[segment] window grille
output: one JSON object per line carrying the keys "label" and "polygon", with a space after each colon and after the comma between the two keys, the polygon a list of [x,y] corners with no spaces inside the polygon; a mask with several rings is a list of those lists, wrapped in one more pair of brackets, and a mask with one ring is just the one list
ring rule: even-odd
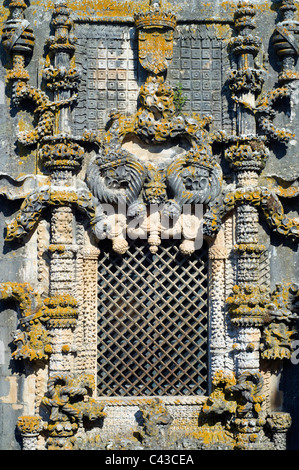
{"label": "window grille", "polygon": [[180,253],[177,243],[171,240],[163,240],[156,255],[151,254],[146,243],[139,240],[130,242],[129,250],[123,257],[112,252],[110,242],[104,242],[100,248],[98,291],[98,395],[103,396],[123,396],[204,395],[207,388],[207,322],[208,303],[207,298],[208,252],[206,246],[191,256],[186,257]]}

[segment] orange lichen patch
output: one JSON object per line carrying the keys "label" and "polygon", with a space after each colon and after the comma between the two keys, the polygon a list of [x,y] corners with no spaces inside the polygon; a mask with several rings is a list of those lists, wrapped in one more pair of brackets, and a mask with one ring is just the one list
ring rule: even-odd
{"label": "orange lichen patch", "polygon": [[216,33],[216,37],[220,38],[227,42],[231,39],[232,30],[230,25],[229,24],[211,23],[213,24],[208,24],[206,25],[208,30],[211,30]]}
{"label": "orange lichen patch", "polygon": [[197,440],[202,440],[203,444],[207,446],[225,444],[227,447],[232,448],[235,446],[235,441],[232,436],[220,423],[216,423],[215,425],[211,426],[207,424],[200,427],[198,431],[196,431],[189,436]]}
{"label": "orange lichen patch", "polygon": [[49,345],[50,336],[48,331],[44,328],[40,322],[37,323],[29,325],[25,332],[20,332],[16,333],[14,339],[14,343],[17,347],[16,351],[12,353],[12,359],[27,359],[30,361],[48,359],[48,354],[44,348]]}
{"label": "orange lichen patch", "polygon": [[20,430],[22,434],[28,434],[30,435],[35,434],[39,434],[42,428],[41,421],[41,417],[39,416],[22,416],[18,418],[17,425],[18,429]]}
{"label": "orange lichen patch", "polygon": [[[21,113],[20,112],[20,116],[18,122],[18,132],[29,132],[31,129],[31,125],[26,118],[24,113]],[[23,116],[21,115],[23,114]]]}
{"label": "orange lichen patch", "polygon": [[[220,5],[227,13],[232,13],[237,9],[238,3],[239,2],[231,1],[222,1]],[[274,7],[272,6],[272,2],[264,1],[263,3],[255,4],[254,5],[255,10],[259,11],[257,12],[273,11]]]}
{"label": "orange lichen patch", "polygon": [[[121,2],[117,0],[105,0],[101,1],[97,0],[74,0],[68,2],[68,6],[76,17],[82,19],[92,18],[95,19],[105,17],[116,17],[120,18],[127,17],[131,17],[138,12],[146,12],[149,8],[149,0],[125,0]],[[51,0],[47,0],[43,2],[43,7],[47,10],[53,10],[55,2]],[[178,9],[169,2],[165,0],[162,6],[163,10],[171,9],[173,11]],[[32,0],[31,3],[32,6],[40,7],[40,0]]]}
{"label": "orange lichen patch", "polygon": [[0,8],[0,33],[2,36],[3,29],[5,25],[6,20],[8,19],[9,13],[9,9],[4,7],[1,3]]}
{"label": "orange lichen patch", "polygon": [[42,305],[39,296],[28,283],[21,283],[8,282],[0,284],[0,299],[12,299],[16,300],[19,304],[22,315],[24,317],[31,315],[34,313],[38,314],[41,310]]}

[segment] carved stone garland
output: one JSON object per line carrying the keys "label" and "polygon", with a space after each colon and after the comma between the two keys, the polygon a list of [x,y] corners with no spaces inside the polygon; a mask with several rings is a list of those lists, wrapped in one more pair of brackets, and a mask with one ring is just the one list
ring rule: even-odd
{"label": "carved stone garland", "polygon": [[[289,325],[297,318],[296,306],[299,290],[295,284],[280,285],[273,293],[259,286],[260,257],[266,248],[258,244],[259,211],[264,214],[270,226],[283,235],[298,239],[298,222],[286,217],[279,199],[279,190],[261,186],[259,178],[268,156],[268,143],[275,138],[287,142],[291,135],[288,131],[276,129],[272,123],[274,101],[290,96],[292,81],[298,78],[294,66],[298,54],[297,25],[293,18],[296,8],[291,0],[282,2],[283,21],[276,28],[273,40],[276,51],[282,59],[283,69],[279,77],[281,87],[261,97],[263,74],[255,65],[254,59],[259,50],[260,40],[253,36],[255,10],[249,2],[239,2],[235,16],[235,27],[238,32],[230,44],[234,64],[229,82],[232,95],[237,107],[237,136],[210,132],[211,117],[190,117],[176,113],[173,89],[165,82],[165,73],[171,59],[176,18],[172,13],[164,12],[159,1],[150,1],[149,11],[135,15],[135,25],[138,33],[139,61],[149,74],[140,91],[140,108],[136,114],[127,117],[112,111],[108,130],[98,145],[99,151],[87,169],[87,186],[75,176],[84,158],[84,145],[92,138],[87,134],[78,138],[70,134],[71,106],[75,104],[80,72],[74,67],[75,39],[72,33],[73,23],[65,1],[57,2],[53,16],[54,35],[49,41],[49,54],[44,76],[55,98],[52,102],[44,92],[30,86],[28,73],[25,68],[25,57],[31,53],[34,45],[34,35],[25,17],[26,2],[12,0],[9,5],[11,12],[2,36],[3,44],[13,59],[7,78],[11,81],[14,105],[21,105],[24,99],[32,99],[38,119],[37,127],[29,132],[19,134],[18,139],[25,145],[37,145],[49,183],[27,195],[14,221],[8,225],[6,242],[21,238],[34,228],[46,207],[51,207],[50,240],[49,297],[43,300],[28,284],[5,283],[0,286],[1,299],[13,298],[20,304],[20,328],[15,335],[16,350],[12,357],[29,361],[41,360],[49,362],[48,390],[43,400],[50,413],[46,427],[48,449],[73,449],[84,436],[84,421],[102,420],[105,416],[103,403],[90,398],[95,394],[96,325],[92,323],[90,334],[86,326],[94,316],[95,292],[88,291],[84,284],[96,280],[97,247],[86,246],[74,213],[77,209],[88,218],[96,239],[111,238],[113,250],[121,254],[127,251],[127,236],[146,236],[153,254],[158,251],[162,235],[172,237],[182,233],[181,251],[188,256],[197,248],[199,230],[212,241],[209,252],[211,261],[210,279],[211,295],[210,323],[212,392],[202,407],[198,432],[189,437],[190,448],[234,448],[238,449],[285,448],[285,432],[290,424],[289,414],[272,413],[267,417],[263,411],[263,380],[260,370],[260,357],[275,359],[290,358],[292,331]],[[217,331],[226,329],[223,306],[227,287],[224,283],[227,252],[225,233],[221,227],[224,216],[233,211],[236,217],[237,282],[227,300],[231,323],[235,336],[233,373],[226,375],[224,354],[227,350],[226,339]],[[158,399],[140,405],[144,426],[138,430],[139,441],[126,442],[126,448],[151,448],[164,438],[164,446],[178,449],[181,444],[169,437],[172,418]],[[24,449],[35,449],[41,429],[40,416],[22,416],[18,422]],[[217,141],[225,146],[225,156],[236,176],[235,189],[226,191],[222,183],[222,171],[213,154],[212,144]],[[176,148],[155,160],[150,149],[169,144]],[[185,213],[184,206],[204,205],[203,214]],[[84,282],[79,301],[76,298],[79,271]],[[87,375],[83,371],[84,354],[91,357]],[[77,355],[74,345],[76,336],[84,345]],[[104,210],[107,203],[118,208],[111,215]],[[271,428],[271,440],[265,434],[265,425]],[[140,150],[145,147],[149,150],[146,158]]]}

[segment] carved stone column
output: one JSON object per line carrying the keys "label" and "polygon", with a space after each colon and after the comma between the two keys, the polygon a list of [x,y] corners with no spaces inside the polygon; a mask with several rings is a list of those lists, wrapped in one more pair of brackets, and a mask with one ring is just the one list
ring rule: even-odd
{"label": "carved stone column", "polygon": [[266,249],[259,242],[259,217],[258,210],[253,201],[255,192],[259,190],[259,175],[265,164],[268,154],[264,137],[257,135],[255,109],[257,96],[260,94],[263,83],[263,71],[255,66],[255,58],[259,50],[261,42],[259,38],[253,36],[255,9],[250,2],[240,1],[235,16],[235,26],[240,34],[230,42],[235,63],[231,76],[230,86],[232,96],[237,106],[237,135],[226,153],[226,157],[236,176],[236,191],[239,197],[239,201],[235,208],[236,214],[236,243],[235,248],[237,256],[237,285],[233,287],[233,294],[227,299],[232,324],[237,328],[237,337],[235,347],[235,369],[241,383],[252,388],[259,398],[259,402],[253,400],[254,406],[249,405],[250,399],[245,406],[240,406],[234,419],[237,433],[237,448],[244,449],[258,449],[263,445],[265,420],[263,416],[261,404],[265,400],[261,394],[263,387],[263,381],[260,371],[260,353],[261,327],[263,326],[267,307],[268,291],[259,285],[260,256]]}
{"label": "carved stone column", "polygon": [[50,297],[46,303],[50,317],[48,324],[53,334],[53,352],[50,359],[50,375],[59,372],[72,371],[75,351],[73,344],[73,334],[78,314],[78,303],[75,298],[76,290],[76,259],[78,249],[75,238],[75,218],[71,204],[72,198],[71,193],[76,194],[75,180],[74,175],[80,168],[84,153],[83,149],[76,143],[70,133],[70,125],[71,111],[70,106],[73,101],[78,79],[78,74],[71,62],[75,49],[72,31],[73,23],[70,17],[70,10],[64,0],[56,3],[53,14],[52,25],[55,33],[49,42],[49,53],[51,62],[44,71],[44,76],[51,91],[53,91],[55,101],[62,104],[57,115],[56,124],[53,135],[44,140],[41,149],[41,155],[44,167],[50,172],[51,189],[64,195],[65,204],[61,203],[53,209],[50,224]]}
{"label": "carved stone column", "polygon": [[217,370],[225,370],[226,366],[225,362],[226,360],[226,328],[224,316],[225,288],[225,261],[227,258],[227,250],[225,244],[224,234],[221,230],[209,250],[210,270],[210,316],[209,314],[210,322],[209,330],[210,332],[210,365],[211,377],[213,378]]}
{"label": "carved stone column", "polygon": [[97,303],[96,301],[98,293],[98,264],[99,250],[94,247],[86,247],[78,253],[79,260],[79,264],[81,268],[80,285],[77,286],[80,293],[78,297],[80,312],[80,316],[78,320],[76,331],[76,336],[78,340],[79,348],[76,353],[75,364],[75,371],[79,373],[88,373],[96,376],[97,370],[97,344],[98,340],[97,333]]}
{"label": "carved stone column", "polygon": [[289,413],[281,412],[274,412],[269,415],[267,420],[273,436],[273,440],[274,444],[276,450],[286,450],[286,440],[287,432],[291,425],[292,421]]}
{"label": "carved stone column", "polygon": [[236,207],[236,252],[238,256],[237,267],[237,282],[238,286],[235,290],[234,303],[239,306],[237,315],[232,314],[232,323],[238,327],[238,337],[236,347],[236,367],[238,375],[247,370],[259,372],[259,354],[260,328],[263,323],[263,311],[259,309],[259,269],[260,255],[266,249],[259,244],[258,234],[259,216],[257,208],[246,201],[246,193],[258,187],[258,176],[265,163],[267,152],[263,139],[256,136],[256,123],[253,111],[257,94],[261,91],[263,81],[261,71],[255,68],[254,59],[258,52],[260,44],[259,38],[253,36],[255,10],[252,4],[248,2],[239,2],[235,15],[235,26],[240,34],[231,41],[231,46],[236,68],[232,72],[230,80],[230,88],[237,105],[237,125],[238,133],[233,144],[226,153],[226,157],[235,173],[237,191],[244,196],[242,203]]}
{"label": "carved stone column", "polygon": [[78,315],[77,308],[77,302],[74,297],[76,286],[76,256],[77,248],[74,242],[73,230],[74,216],[70,207],[65,206],[53,209],[51,221],[51,243],[49,247],[50,257],[50,299],[46,302],[50,318],[48,325],[53,335],[52,344],[53,349],[49,362],[50,373],[65,371],[71,371],[73,366],[73,356],[75,352],[73,345],[73,331],[76,325],[76,320]]}

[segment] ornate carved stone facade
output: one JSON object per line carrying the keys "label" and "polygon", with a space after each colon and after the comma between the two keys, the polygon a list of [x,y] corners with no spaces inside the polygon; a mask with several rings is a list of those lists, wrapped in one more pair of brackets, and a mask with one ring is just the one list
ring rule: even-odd
{"label": "ornate carved stone facade", "polygon": [[[296,202],[298,195],[298,166],[294,165],[298,135],[298,70],[299,38],[297,1],[245,1],[219,2],[193,2],[190,12],[184,2],[155,0],[107,2],[83,1],[80,9],[72,0],[39,6],[34,1],[10,0],[3,6],[2,57],[5,85],[2,102],[8,127],[18,123],[18,130],[3,140],[1,188],[5,226],[0,293],[3,316],[8,308],[17,320],[12,332],[10,369],[5,370],[11,391],[0,398],[2,406],[15,404],[21,409],[7,434],[17,431],[23,450],[99,449],[112,450],[172,449],[279,450],[287,448],[287,432],[292,429],[292,416],[279,401],[279,378],[289,363],[296,363],[296,323],[298,319],[299,286],[296,282],[296,253],[299,235]],[[18,401],[11,398],[20,385],[16,383],[17,366],[23,382],[24,397]],[[290,265],[280,270],[285,256]],[[45,29],[39,29],[39,14]],[[280,261],[275,269],[275,255]]]}

